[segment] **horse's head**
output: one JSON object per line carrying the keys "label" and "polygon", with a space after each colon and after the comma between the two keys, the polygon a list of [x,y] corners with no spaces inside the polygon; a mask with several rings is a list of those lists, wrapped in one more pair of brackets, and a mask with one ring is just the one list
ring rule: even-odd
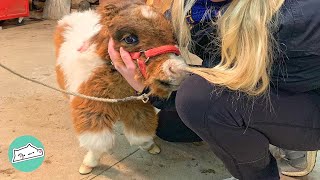
{"label": "horse's head", "polygon": [[[184,60],[178,55],[180,54],[179,50],[176,46],[176,42],[171,24],[164,16],[153,8],[147,5],[142,1],[118,1],[108,0],[103,4],[101,5],[98,11],[101,16],[101,22],[102,28],[97,37],[100,39],[100,44],[98,47],[98,53],[104,57],[108,57],[107,50],[108,42],[111,36],[115,42],[115,47],[118,51],[121,46],[132,55],[131,56],[138,66],[136,74],[136,78],[144,82],[145,85],[150,88],[152,94],[162,97],[168,97],[172,91],[176,90],[185,76],[183,69],[186,65]],[[105,59],[110,60],[110,58]]]}

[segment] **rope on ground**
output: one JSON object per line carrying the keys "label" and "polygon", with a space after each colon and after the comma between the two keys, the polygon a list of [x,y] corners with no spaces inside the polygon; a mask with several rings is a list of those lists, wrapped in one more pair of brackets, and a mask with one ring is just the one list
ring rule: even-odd
{"label": "rope on ground", "polygon": [[65,90],[60,89],[46,84],[42,82],[32,79],[20,74],[4,65],[1,63],[0,62],[0,67],[21,78],[26,80],[43,86],[56,91],[69,95],[75,96],[86,99],[96,101],[110,103],[116,103],[132,101],[139,100],[144,101],[142,102],[146,103],[148,102],[150,93],[146,94],[145,93],[139,96],[131,96],[120,99],[115,99],[101,98],[97,97],[89,96],[82,94]]}

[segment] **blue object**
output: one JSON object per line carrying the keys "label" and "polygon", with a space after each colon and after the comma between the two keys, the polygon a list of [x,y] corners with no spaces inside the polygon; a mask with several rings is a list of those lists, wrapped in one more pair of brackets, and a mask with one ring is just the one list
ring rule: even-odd
{"label": "blue object", "polygon": [[189,12],[186,18],[188,23],[191,24],[197,24],[202,21],[210,21],[212,18],[217,17],[218,13],[219,15],[219,10],[225,5],[231,2],[231,0],[226,0],[222,2],[213,2],[210,0],[197,0]]}

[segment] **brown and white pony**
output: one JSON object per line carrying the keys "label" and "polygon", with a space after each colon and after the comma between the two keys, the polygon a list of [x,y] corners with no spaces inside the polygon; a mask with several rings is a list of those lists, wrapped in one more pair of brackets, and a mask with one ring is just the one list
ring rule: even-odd
{"label": "brown and white pony", "polygon": [[[122,98],[136,94],[134,90],[114,68],[109,57],[107,48],[110,37],[114,38],[116,50],[122,47],[131,54],[139,67],[136,72],[135,78],[144,82],[145,86],[149,88],[151,93],[166,99],[172,91],[176,90],[185,75],[181,69],[187,65],[179,55],[179,50],[174,46],[176,43],[170,22],[161,14],[151,7],[146,5],[144,1],[107,0],[97,11],[76,12],[66,16],[58,22],[55,34],[56,57],[57,55],[56,68],[57,80],[60,87],[67,90],[91,96],[107,98]],[[121,121],[124,126],[124,133],[131,145],[137,145],[153,154],[159,153],[160,149],[153,140],[158,123],[155,110],[151,104],[138,101],[132,101],[124,103],[104,103],[71,96],[69,98],[74,128],[81,146],[89,150],[79,170],[80,174],[86,174],[91,172],[93,168],[97,166],[103,153],[107,152],[114,146],[114,126],[117,121]],[[87,41],[90,45],[84,50],[79,50]]]}

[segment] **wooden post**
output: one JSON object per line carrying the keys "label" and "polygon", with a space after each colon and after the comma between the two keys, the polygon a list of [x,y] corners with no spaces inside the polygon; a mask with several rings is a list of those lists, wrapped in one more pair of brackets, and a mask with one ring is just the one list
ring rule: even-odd
{"label": "wooden post", "polygon": [[71,8],[71,0],[46,0],[44,9],[43,16],[46,19],[59,19],[63,17],[65,15],[70,14]]}

